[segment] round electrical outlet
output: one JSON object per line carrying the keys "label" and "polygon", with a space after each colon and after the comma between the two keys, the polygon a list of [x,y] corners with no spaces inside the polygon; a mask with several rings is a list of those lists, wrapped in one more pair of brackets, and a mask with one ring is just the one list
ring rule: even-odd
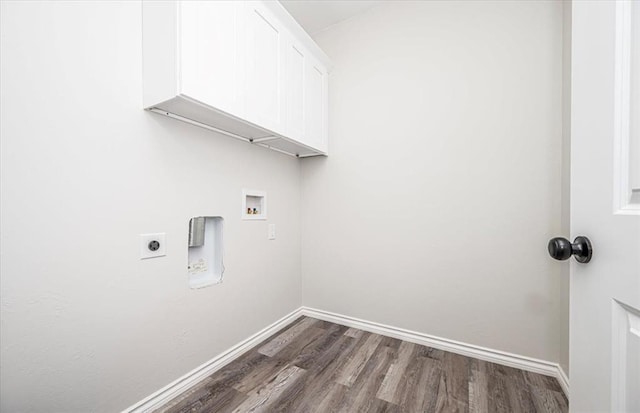
{"label": "round electrical outlet", "polygon": [[160,243],[156,240],[152,240],[154,241],[149,242],[148,247],[150,251],[157,251],[160,247]]}

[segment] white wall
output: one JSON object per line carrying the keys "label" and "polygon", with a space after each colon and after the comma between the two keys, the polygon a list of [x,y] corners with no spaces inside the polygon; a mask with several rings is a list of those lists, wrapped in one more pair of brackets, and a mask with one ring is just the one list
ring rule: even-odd
{"label": "white wall", "polygon": [[[146,112],[141,109],[141,2],[2,2],[1,125],[1,378],[0,411],[59,412],[117,411],[131,405],[300,306],[300,176],[298,160]],[[223,284],[199,290],[188,289],[186,267],[188,218],[208,214],[225,217],[225,279]],[[268,191],[269,222],[277,224],[277,241],[267,241],[267,222],[240,221],[241,189],[245,187]],[[163,258],[140,261],[138,233],[167,232],[168,254]]]}
{"label": "white wall", "polygon": [[547,257],[547,240],[561,231],[562,57],[562,2],[429,2],[391,2],[337,25],[315,37],[335,64],[330,79],[330,158],[310,159],[302,165],[303,301],[305,305],[438,336],[551,361],[560,361],[564,324],[560,321],[568,299],[560,290],[562,264]]}

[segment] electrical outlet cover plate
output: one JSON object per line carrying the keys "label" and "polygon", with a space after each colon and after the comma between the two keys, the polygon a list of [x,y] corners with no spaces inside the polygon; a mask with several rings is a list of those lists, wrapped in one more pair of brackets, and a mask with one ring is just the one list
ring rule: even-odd
{"label": "electrical outlet cover plate", "polygon": [[[165,233],[154,233],[150,234],[140,234],[140,259],[144,259],[165,256],[166,254],[166,244]],[[149,246],[154,241],[159,242],[159,247],[155,250],[150,249]]]}

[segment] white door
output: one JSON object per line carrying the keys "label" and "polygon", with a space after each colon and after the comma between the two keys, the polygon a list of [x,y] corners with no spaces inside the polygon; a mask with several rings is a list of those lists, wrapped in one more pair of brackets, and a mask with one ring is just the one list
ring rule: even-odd
{"label": "white door", "polygon": [[285,45],[287,34],[278,20],[261,1],[249,1],[246,6],[247,32],[247,67],[248,71],[247,84],[247,116],[250,121],[280,134],[284,134],[285,90]]}
{"label": "white door", "polygon": [[593,257],[590,263],[581,264],[571,259],[570,370],[570,409],[574,412],[640,412],[640,105],[640,2],[618,1],[574,1],[572,6],[571,191],[571,236],[588,236],[593,246]]}
{"label": "white door", "polygon": [[182,32],[180,50],[182,56],[181,79],[181,90],[183,94],[223,111],[239,117],[245,116],[245,105],[244,92],[246,79],[245,70],[246,43],[244,39],[245,31],[243,20],[244,12],[242,2],[230,1],[189,1],[180,3],[180,8]]}

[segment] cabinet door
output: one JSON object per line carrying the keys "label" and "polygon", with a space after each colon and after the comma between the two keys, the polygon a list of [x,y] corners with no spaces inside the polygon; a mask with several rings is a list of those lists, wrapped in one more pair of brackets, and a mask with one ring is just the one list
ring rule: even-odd
{"label": "cabinet door", "polygon": [[287,125],[286,129],[288,137],[302,142],[304,140],[305,130],[305,70],[307,55],[306,50],[300,45],[293,41],[287,43],[287,75],[286,79],[287,85]]}
{"label": "cabinet door", "polygon": [[245,116],[244,92],[245,82],[245,65],[246,43],[244,39],[243,6],[242,2],[232,1],[180,1],[181,22],[181,88],[181,93],[215,108],[239,117]]}
{"label": "cabinet door", "polygon": [[326,69],[313,59],[309,58],[306,62],[305,73],[305,133],[302,142],[316,149],[327,152],[327,127],[328,81]]}
{"label": "cabinet door", "polygon": [[282,25],[261,1],[247,1],[246,5],[247,41],[247,117],[249,121],[280,134],[285,134],[284,126],[285,100],[284,70],[285,62],[285,43],[287,35]]}

